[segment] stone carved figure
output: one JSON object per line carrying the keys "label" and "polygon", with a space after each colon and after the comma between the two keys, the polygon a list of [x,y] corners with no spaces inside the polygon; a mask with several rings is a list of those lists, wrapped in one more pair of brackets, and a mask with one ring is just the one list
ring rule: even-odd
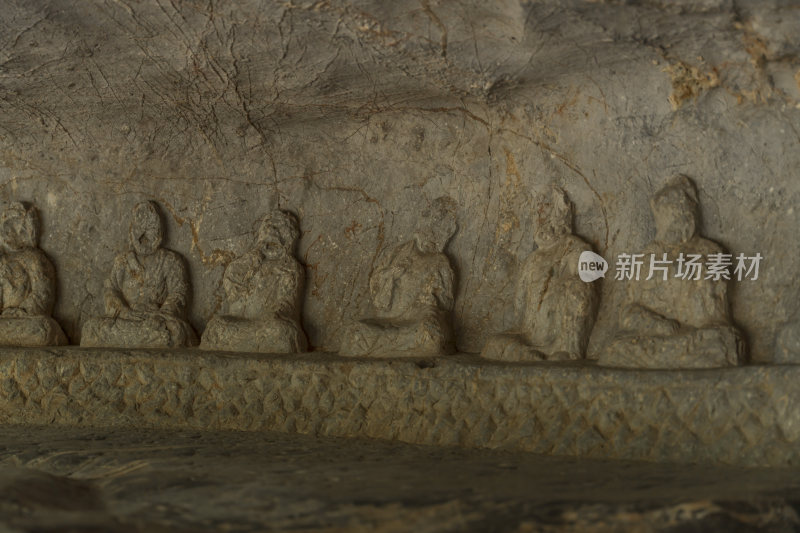
{"label": "stone carved figure", "polygon": [[778,330],[775,341],[775,345],[773,359],[772,363],[783,364],[800,364],[800,321],[792,321],[781,326]]}
{"label": "stone carved figure", "polygon": [[343,331],[340,354],[348,356],[419,356],[451,353],[454,349],[452,322],[455,288],[455,274],[444,249],[456,231],[455,202],[449,197],[440,197],[433,202],[411,240],[393,248],[379,259],[370,276],[369,285],[374,314],[352,324]]}
{"label": "stone carved figure", "polygon": [[301,313],[304,291],[305,271],[294,255],[294,249],[300,234],[297,221],[294,215],[285,211],[277,210],[265,217],[259,230],[255,246],[248,252],[228,265],[223,276],[223,287],[227,300],[227,313],[212,318],[202,336],[200,347],[204,349],[274,353],[295,353],[307,351],[306,336],[301,326]]}
{"label": "stone carved figure", "polygon": [[[725,279],[706,279],[706,274],[686,276],[685,260],[693,254],[702,258],[701,263],[706,262],[710,254],[722,253],[722,247],[699,235],[700,213],[697,192],[693,183],[686,176],[677,176],[668,182],[650,201],[656,227],[656,238],[643,251],[647,269],[652,255],[660,262],[666,252],[666,280],[662,272],[657,272],[651,279],[627,280],[626,302],[621,308],[617,332],[611,343],[600,353],[599,363],[608,366],[648,368],[711,368],[737,365],[743,363],[744,345],[742,336],[732,323]],[[684,263],[678,261],[683,253]]]}
{"label": "stone carved figure", "polygon": [[196,346],[197,342],[196,334],[185,318],[186,307],[190,289],[188,274],[182,258],[179,254],[161,247],[164,234],[163,224],[156,206],[153,202],[145,201],[134,206],[129,232],[130,249],[115,257],[111,273],[104,286],[105,316],[88,319],[82,329],[81,346],[160,348]]}
{"label": "stone carved figure", "polygon": [[0,344],[16,346],[46,346],[67,344],[67,340],[60,326],[51,316],[55,301],[56,281],[54,266],[38,247],[39,222],[36,210],[19,202],[11,202],[0,216],[0,242],[3,248],[0,260]]}
{"label": "stone carved figure", "polygon": [[516,328],[490,338],[481,353],[484,358],[505,361],[568,360],[583,358],[596,315],[598,297],[596,284],[582,281],[577,273],[580,253],[592,249],[590,245],[573,234],[573,212],[571,203],[563,189],[552,187],[552,200],[546,197],[539,203],[538,220],[535,238],[538,247],[523,263],[515,294],[514,305],[519,322]]}

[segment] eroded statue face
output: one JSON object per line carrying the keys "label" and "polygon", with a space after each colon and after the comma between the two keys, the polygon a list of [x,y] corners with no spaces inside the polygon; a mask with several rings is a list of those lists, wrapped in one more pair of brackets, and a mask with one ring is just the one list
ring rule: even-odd
{"label": "eroded statue face", "polygon": [[28,247],[36,247],[38,239],[38,219],[33,209],[26,209],[22,203],[16,202],[12,202],[0,216],[0,240],[5,248],[12,251],[16,251]]}
{"label": "eroded statue face", "polygon": [[258,241],[258,246],[265,257],[271,259],[276,258],[285,253],[285,246],[282,242],[280,229],[277,224],[270,220],[263,224],[259,232]]}
{"label": "eroded statue face", "polygon": [[549,194],[545,194],[539,201],[536,215],[537,221],[534,233],[534,239],[539,248],[546,248],[572,232],[572,210],[571,205],[562,190],[554,188]]}
{"label": "eroded statue face", "polygon": [[457,225],[455,213],[455,203],[451,198],[442,197],[434,200],[429,210],[422,214],[422,220],[414,236],[420,250],[427,253],[439,253],[443,252],[447,244],[457,230]]}
{"label": "eroded statue face", "polygon": [[652,207],[656,228],[656,241],[676,244],[686,242],[696,234],[698,222],[697,205],[684,191],[677,187],[663,190],[653,201]]}
{"label": "eroded statue face", "polygon": [[262,222],[257,234],[256,245],[261,251],[264,256],[269,259],[273,259],[285,254],[291,254],[296,241],[299,237],[299,230],[297,221],[295,216],[285,211],[277,210],[266,217]]}
{"label": "eroded statue face", "polygon": [[134,207],[129,233],[130,242],[133,249],[138,255],[149,255],[155,252],[161,245],[163,238],[163,228],[161,220],[155,206],[152,202],[142,202]]}

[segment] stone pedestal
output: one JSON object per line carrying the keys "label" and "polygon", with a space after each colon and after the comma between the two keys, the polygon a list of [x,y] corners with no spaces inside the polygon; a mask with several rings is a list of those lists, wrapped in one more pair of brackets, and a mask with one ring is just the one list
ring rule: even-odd
{"label": "stone pedestal", "polygon": [[276,431],[318,435],[396,440],[410,443],[504,449],[570,456],[743,465],[782,466],[800,463],[800,366],[750,366],[713,370],[634,370],[603,368],[586,363],[499,364],[464,355],[419,359],[352,359],[323,354],[273,356],[184,350],[165,351],[64,348],[1,349],[0,359],[0,424],[24,423],[178,429]]}

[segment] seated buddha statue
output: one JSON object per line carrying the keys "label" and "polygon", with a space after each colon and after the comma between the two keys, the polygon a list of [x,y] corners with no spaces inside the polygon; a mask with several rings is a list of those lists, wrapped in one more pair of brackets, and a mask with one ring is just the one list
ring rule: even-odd
{"label": "seated buddha statue", "polygon": [[180,254],[162,247],[164,231],[160,215],[154,203],[148,201],[137,204],[133,209],[129,232],[129,249],[119,254],[114,260],[110,275],[104,285],[105,316],[92,318],[86,321],[82,329],[81,346],[131,347],[142,348],[167,348],[195,346],[197,342],[196,334],[185,318],[187,298],[191,289],[186,267]]}
{"label": "seated buddha statue", "polygon": [[301,325],[301,313],[304,291],[305,271],[294,255],[294,249],[300,233],[295,215],[285,211],[277,210],[265,217],[259,229],[255,245],[248,252],[231,262],[226,268],[223,276],[222,285],[225,294],[224,311],[210,320],[202,336],[200,345],[201,349],[272,353],[294,353],[307,351],[307,340]]}
{"label": "seated buddha statue", "polygon": [[546,194],[538,204],[538,222],[534,236],[538,248],[528,256],[521,269],[514,300],[518,323],[510,330],[490,337],[481,353],[482,357],[495,360],[519,362],[546,360],[572,360],[584,358],[586,349],[596,313],[598,297],[596,284],[581,281],[578,272],[579,258],[584,251],[591,250],[591,246],[573,233],[572,221],[573,215],[572,204],[562,189],[554,187],[549,199]]}
{"label": "seated buddha statue", "polygon": [[0,243],[2,247],[0,258],[0,344],[14,346],[47,346],[67,344],[67,340],[60,326],[51,316],[55,300],[56,279],[53,265],[38,246],[39,222],[35,208],[26,206],[19,202],[11,202],[0,216]]}
{"label": "seated buddha statue", "polygon": [[395,246],[378,261],[369,278],[369,285],[373,313],[346,326],[341,337],[340,356],[421,356],[451,353],[454,348],[452,313],[454,307],[455,275],[449,259],[444,252],[447,244],[456,231],[455,204],[451,198],[442,197],[433,202],[430,209],[424,214],[412,240]]}
{"label": "seated buddha statue", "polygon": [[628,279],[624,303],[620,308],[617,330],[611,342],[599,354],[599,363],[608,366],[647,368],[708,368],[734,366],[742,363],[744,358],[744,339],[732,322],[727,293],[727,279],[723,276],[688,267],[695,258],[703,264],[724,251],[717,243],[702,237],[699,233],[700,213],[697,192],[693,183],[686,176],[677,176],[668,182],[650,201],[656,228],[655,238],[642,252],[645,261],[659,260],[660,271],[646,279]]}

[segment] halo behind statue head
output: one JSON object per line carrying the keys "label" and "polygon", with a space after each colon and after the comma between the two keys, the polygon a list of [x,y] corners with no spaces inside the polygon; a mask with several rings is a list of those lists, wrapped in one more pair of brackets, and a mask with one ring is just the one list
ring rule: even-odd
{"label": "halo behind statue head", "polygon": [[277,235],[281,245],[286,249],[291,251],[300,235],[299,226],[296,216],[292,212],[276,209],[264,217],[259,228],[257,235],[256,243],[260,245],[267,241],[271,240],[273,232]]}
{"label": "halo behind statue head", "polygon": [[37,247],[39,238],[39,226],[38,215],[34,207],[26,207],[22,202],[12,202],[8,204],[0,217],[0,239],[4,246],[12,250],[21,249],[27,247]]}
{"label": "halo behind statue head", "polygon": [[164,236],[164,229],[160,214],[155,203],[151,201],[146,201],[138,204],[133,208],[131,221],[129,229],[129,236],[131,245],[137,254],[148,255],[154,252],[161,246]]}

